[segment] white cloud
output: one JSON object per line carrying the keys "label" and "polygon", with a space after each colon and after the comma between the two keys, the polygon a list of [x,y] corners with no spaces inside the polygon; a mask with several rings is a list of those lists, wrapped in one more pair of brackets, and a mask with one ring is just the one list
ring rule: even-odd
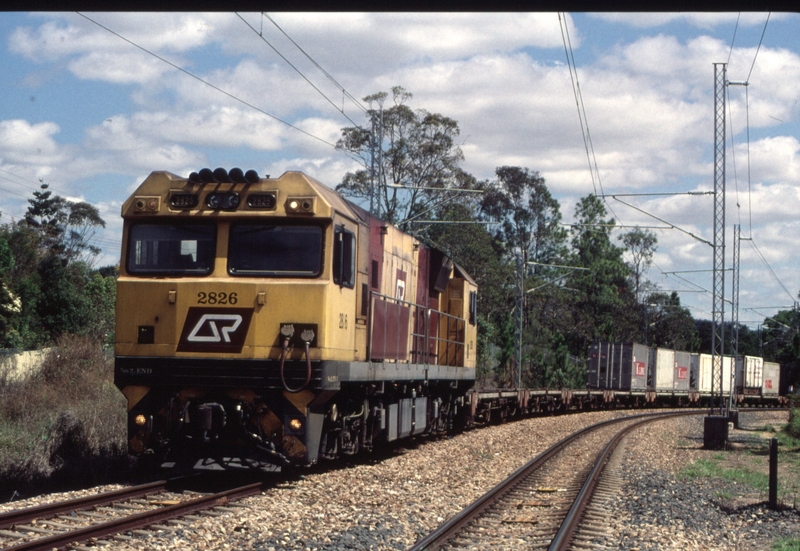
{"label": "white cloud", "polygon": [[8,162],[26,165],[53,165],[64,160],[64,151],[52,137],[60,131],[58,124],[50,122],[31,124],[24,119],[0,121],[0,157]]}
{"label": "white cloud", "polygon": [[[658,27],[675,22],[684,22],[701,29],[712,29],[720,25],[733,25],[737,23],[742,26],[763,25],[767,17],[767,13],[700,13],[694,12],[672,13],[651,13],[602,13],[590,14],[594,18],[606,21],[621,23],[635,27],[642,28]],[[773,14],[769,17],[785,18],[790,14]]]}

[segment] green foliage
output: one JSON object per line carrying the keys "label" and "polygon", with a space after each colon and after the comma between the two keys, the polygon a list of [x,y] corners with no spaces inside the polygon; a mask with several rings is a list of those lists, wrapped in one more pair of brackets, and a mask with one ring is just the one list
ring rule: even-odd
{"label": "green foliage", "polygon": [[800,439],[800,394],[795,394],[790,396],[790,406],[789,421],[786,427],[786,433],[787,433],[794,438]]}
{"label": "green foliage", "polygon": [[681,306],[679,296],[675,291],[669,295],[662,293],[653,293],[647,297],[645,306],[645,341],[649,346],[669,348],[681,351],[697,352],[700,345],[700,338],[694,321],[688,309]]}
{"label": "green foliage", "polygon": [[789,537],[791,538],[780,538],[776,540],[772,547],[772,551],[800,551],[800,538]]}
{"label": "green foliage", "polygon": [[[371,193],[370,184],[374,177],[377,186],[373,198],[379,216],[405,230],[413,227],[410,221],[421,217],[453,197],[444,190],[459,187],[461,172],[459,165],[464,157],[456,142],[460,130],[456,121],[440,114],[421,110],[414,111],[406,104],[413,96],[399,85],[392,88],[393,105],[385,110],[382,105],[389,94],[383,92],[363,98],[371,105],[368,114],[373,130],[356,127],[342,128],[342,136],[335,147],[359,159],[364,168],[353,173],[348,172],[336,189],[347,196],[369,202]],[[380,157],[373,159],[372,150],[381,149]]]}
{"label": "green foliage", "polygon": [[646,279],[645,274],[651,265],[654,254],[656,250],[657,238],[655,234],[648,230],[643,230],[637,226],[636,228],[618,237],[618,239],[623,242],[632,260],[627,263],[630,270],[631,286],[633,292],[637,299],[637,302],[642,302],[644,292],[651,286]]}
{"label": "green foliage", "polygon": [[113,342],[113,313],[115,298],[115,276],[93,272],[91,262],[100,251],[89,242],[95,230],[105,225],[94,206],[80,202],[70,202],[47,191],[47,184],[42,184],[41,191],[34,192],[24,220],[15,224],[0,225],[0,332],[0,348],[34,348],[53,343],[63,332],[86,335],[101,342]]}
{"label": "green foliage", "polygon": [[692,463],[681,472],[682,476],[691,479],[700,477],[709,478],[718,478],[735,482],[738,484],[745,484],[755,489],[763,491],[767,490],[769,482],[767,474],[759,472],[746,468],[726,468],[720,465],[721,458],[714,458],[710,460],[706,459],[701,459]]}
{"label": "green foliage", "polygon": [[590,195],[580,200],[576,208],[577,224],[573,230],[573,252],[572,265],[583,267],[588,270],[574,272],[569,281],[569,287],[576,289],[577,295],[575,305],[576,330],[572,336],[571,350],[584,355],[590,341],[635,341],[641,323],[635,297],[629,285],[630,270],[623,261],[621,248],[613,245],[609,236],[614,225],[614,219],[604,219],[607,210],[598,197]]}
{"label": "green foliage", "polygon": [[[500,223],[495,237],[505,245],[507,252],[512,255],[522,254],[523,263],[527,266],[528,261],[543,263],[552,262],[560,258],[567,235],[560,226],[561,221],[560,206],[550,193],[545,184],[545,179],[536,172],[532,172],[526,168],[503,166],[496,169],[497,181],[483,183],[484,194],[480,209],[489,219]],[[536,265],[533,272],[543,272],[546,268]]]}

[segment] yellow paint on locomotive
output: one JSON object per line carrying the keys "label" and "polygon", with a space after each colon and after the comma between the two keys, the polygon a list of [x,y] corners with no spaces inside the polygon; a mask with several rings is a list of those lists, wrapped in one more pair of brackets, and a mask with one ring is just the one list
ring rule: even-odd
{"label": "yellow paint on locomotive", "polygon": [[[333,243],[334,225],[343,226],[357,235],[366,235],[366,227],[359,232],[359,224],[345,215],[351,211],[341,198],[323,185],[299,173],[287,173],[276,180],[263,180],[255,184],[197,184],[165,172],[156,172],[146,179],[121,209],[124,219],[123,244],[130,243],[130,225],[140,221],[184,220],[211,217],[216,221],[215,257],[210,275],[176,277],[132,274],[127,268],[128,254],[123,253],[117,295],[116,355],[121,356],[167,356],[206,357],[208,352],[177,350],[190,307],[248,308],[253,310],[250,328],[240,351],[214,353],[219,357],[279,359],[281,354],[281,323],[316,324],[315,346],[309,353],[313,360],[323,359],[352,361],[366,358],[366,338],[362,336],[360,346],[356,346],[356,290],[335,284],[332,277],[332,254],[326,248],[319,278],[279,278],[237,277],[228,273],[228,239],[232,222],[269,219],[277,222],[300,219],[323,226],[324,244]],[[243,204],[234,211],[210,210],[205,204],[207,193],[233,191],[243,196],[253,193],[272,192],[278,196],[274,210],[252,209]],[[170,195],[177,193],[197,194],[198,205],[190,209],[170,209]],[[294,198],[313,199],[314,215],[286,213]],[[152,342],[143,342],[139,337],[140,327],[152,327]],[[157,210],[147,211],[148,200],[159,198]],[[300,359],[305,351],[295,348],[289,359]],[[213,297],[226,297],[223,305],[218,298]]]}

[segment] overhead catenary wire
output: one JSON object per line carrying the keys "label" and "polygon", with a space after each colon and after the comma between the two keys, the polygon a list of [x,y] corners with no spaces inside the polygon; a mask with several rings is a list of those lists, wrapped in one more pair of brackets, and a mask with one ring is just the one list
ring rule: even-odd
{"label": "overhead catenary wire", "polygon": [[335,144],[331,143],[268,112],[207,81],[176,64],[136,43],[80,12],[75,12],[80,16],[124,41],[176,69],[190,77],[204,84],[228,97],[269,117],[313,139],[321,142],[335,149]]}
{"label": "overhead catenary wire", "polygon": [[296,48],[308,58],[310,62],[316,66],[343,94],[346,97],[351,100],[351,102],[365,113],[368,113],[368,109],[357,99],[353,96],[341,85],[337,82],[335,78],[331,75],[299,45],[285,32],[270,15],[262,11],[262,16],[267,18]]}
{"label": "overhead catenary wire", "polygon": [[578,109],[579,121],[591,177],[595,195],[598,195],[597,187],[599,184],[602,192],[602,186],[599,180],[599,174],[596,169],[596,160],[593,166],[592,160],[593,150],[590,152],[591,140],[582,100],[575,61],[568,30],[568,26],[565,13],[559,11],[558,16],[566,58],[577,109]]}
{"label": "overhead catenary wire", "polygon": [[295,65],[274,46],[263,34],[264,33],[257,30],[237,12],[235,12],[236,16],[249,28],[282,59],[315,90],[342,115],[351,123],[355,126],[359,125],[354,121],[341,109],[321,90]]}
{"label": "overhead catenary wire", "polygon": [[737,16],[736,24],[735,25],[732,39],[727,62],[729,65],[734,45],[737,31],[741,15],[740,11]]}
{"label": "overhead catenary wire", "polygon": [[771,14],[771,12],[768,12],[767,16],[759,43],[747,78],[745,82],[749,82],[756,62],[757,57],[765,35],[767,27]]}
{"label": "overhead catenary wire", "polygon": [[770,273],[775,280],[788,296],[793,300],[796,299],[783,283],[774,271],[758,247],[753,239],[748,240],[758,256],[767,268]]}

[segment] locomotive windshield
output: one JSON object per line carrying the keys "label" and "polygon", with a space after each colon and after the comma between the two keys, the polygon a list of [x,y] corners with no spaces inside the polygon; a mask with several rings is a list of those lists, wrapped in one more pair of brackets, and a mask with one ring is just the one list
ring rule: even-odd
{"label": "locomotive windshield", "polygon": [[131,227],[127,259],[127,271],[133,274],[143,274],[204,275],[210,273],[213,269],[216,228],[214,224],[206,223],[184,224],[163,224],[141,223]]}
{"label": "locomotive windshield", "polygon": [[323,230],[318,226],[249,224],[243,223],[231,226],[229,246],[228,271],[231,275],[271,277],[315,277],[320,275],[322,266]]}

